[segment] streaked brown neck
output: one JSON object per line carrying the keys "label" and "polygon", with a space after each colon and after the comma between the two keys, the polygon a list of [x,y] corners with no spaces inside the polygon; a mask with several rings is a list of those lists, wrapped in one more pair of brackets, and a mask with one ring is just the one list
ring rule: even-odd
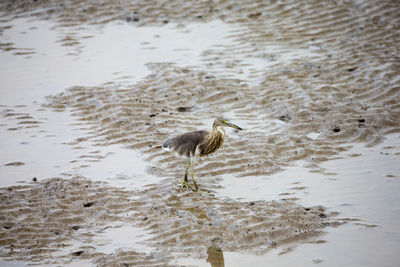
{"label": "streaked brown neck", "polygon": [[210,133],[207,136],[205,140],[202,144],[199,145],[199,155],[201,156],[209,154],[214,152],[219,149],[222,145],[224,141],[225,135],[225,131],[223,127],[221,126],[214,126]]}

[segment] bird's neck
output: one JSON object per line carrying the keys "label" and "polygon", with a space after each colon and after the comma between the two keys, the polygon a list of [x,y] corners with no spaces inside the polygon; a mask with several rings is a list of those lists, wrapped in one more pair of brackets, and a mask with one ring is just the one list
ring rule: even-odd
{"label": "bird's neck", "polygon": [[215,152],[217,150],[223,145],[224,140],[226,133],[225,134],[225,129],[221,126],[218,126],[214,127],[207,137],[207,139],[209,146],[209,153]]}
{"label": "bird's neck", "polygon": [[219,136],[217,137],[222,137],[222,139],[224,139],[226,134],[225,130],[223,126],[215,126],[217,127],[213,127],[212,132],[211,130],[210,135]]}
{"label": "bird's neck", "polygon": [[219,149],[222,145],[224,140],[225,135],[225,131],[223,127],[221,126],[215,126],[207,136],[205,142],[199,145],[199,152],[200,156],[206,155],[214,152]]}

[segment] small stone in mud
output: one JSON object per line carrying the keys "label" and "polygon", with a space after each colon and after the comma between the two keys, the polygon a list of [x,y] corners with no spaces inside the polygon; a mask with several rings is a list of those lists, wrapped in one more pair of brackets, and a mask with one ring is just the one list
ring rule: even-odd
{"label": "small stone in mud", "polygon": [[288,115],[284,116],[286,115],[283,115],[279,117],[279,120],[284,121],[290,121],[291,119],[292,118]]}
{"label": "small stone in mud", "polygon": [[155,117],[157,115],[155,114],[150,114],[149,116],[151,117]]}
{"label": "small stone in mud", "polygon": [[255,12],[257,13],[252,13],[248,15],[248,18],[254,19],[259,17],[259,15],[260,17],[262,13],[260,12]]}
{"label": "small stone in mud", "polygon": [[12,228],[13,224],[8,222],[6,222],[3,226],[4,229],[8,229],[7,230]]}
{"label": "small stone in mud", "polygon": [[191,110],[193,108],[191,107],[178,107],[177,110],[179,112],[187,112]]}
{"label": "small stone in mud", "polygon": [[129,15],[125,16],[125,21],[128,22],[132,22],[130,21],[137,22],[139,21],[139,17],[138,19],[137,14],[132,14],[134,15]]}
{"label": "small stone in mud", "polygon": [[81,250],[79,251],[73,252],[72,255],[75,256],[79,256],[85,251]]}
{"label": "small stone in mud", "polygon": [[312,258],[312,262],[315,264],[318,264],[322,262],[322,260],[317,258],[313,259]]}
{"label": "small stone in mud", "polygon": [[25,163],[21,162],[11,162],[4,165],[7,166],[18,166],[25,165]]}
{"label": "small stone in mud", "polygon": [[333,129],[333,133],[334,131],[336,133],[341,131],[342,130],[338,127],[336,127]]}
{"label": "small stone in mud", "polygon": [[90,202],[86,203],[82,206],[86,207],[90,207],[94,205],[96,203],[94,202]]}

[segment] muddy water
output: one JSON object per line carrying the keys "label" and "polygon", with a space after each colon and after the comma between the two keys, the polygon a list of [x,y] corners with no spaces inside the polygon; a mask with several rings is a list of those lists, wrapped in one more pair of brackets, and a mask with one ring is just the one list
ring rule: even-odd
{"label": "muddy water", "polygon": [[[331,1],[241,3],[228,1],[214,2],[148,1],[128,3],[117,1],[36,1],[8,1],[1,4],[1,41],[0,66],[1,96],[0,147],[1,204],[0,229],[3,265],[45,264],[137,265],[263,266],[267,263],[284,266],[290,264],[336,266],[340,264],[358,266],[395,265],[398,260],[399,230],[395,222],[399,219],[397,207],[400,171],[398,167],[400,118],[399,101],[399,11],[396,2]],[[197,194],[180,188],[177,182],[183,174],[184,161],[159,149],[164,139],[184,131],[210,127],[213,117],[223,114],[246,130],[240,132],[230,131],[223,147],[217,153],[197,162],[196,171],[201,188],[209,190],[211,194]],[[331,254],[340,250],[340,259]]]}

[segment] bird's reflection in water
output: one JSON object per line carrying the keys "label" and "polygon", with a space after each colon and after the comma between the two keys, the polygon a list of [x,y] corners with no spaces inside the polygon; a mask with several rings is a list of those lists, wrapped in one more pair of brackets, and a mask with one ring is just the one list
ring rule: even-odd
{"label": "bird's reflection in water", "polygon": [[223,267],[225,266],[224,261],[223,252],[220,248],[214,247],[209,247],[207,250],[208,257],[207,258],[207,262],[209,262],[210,263],[212,267]]}

